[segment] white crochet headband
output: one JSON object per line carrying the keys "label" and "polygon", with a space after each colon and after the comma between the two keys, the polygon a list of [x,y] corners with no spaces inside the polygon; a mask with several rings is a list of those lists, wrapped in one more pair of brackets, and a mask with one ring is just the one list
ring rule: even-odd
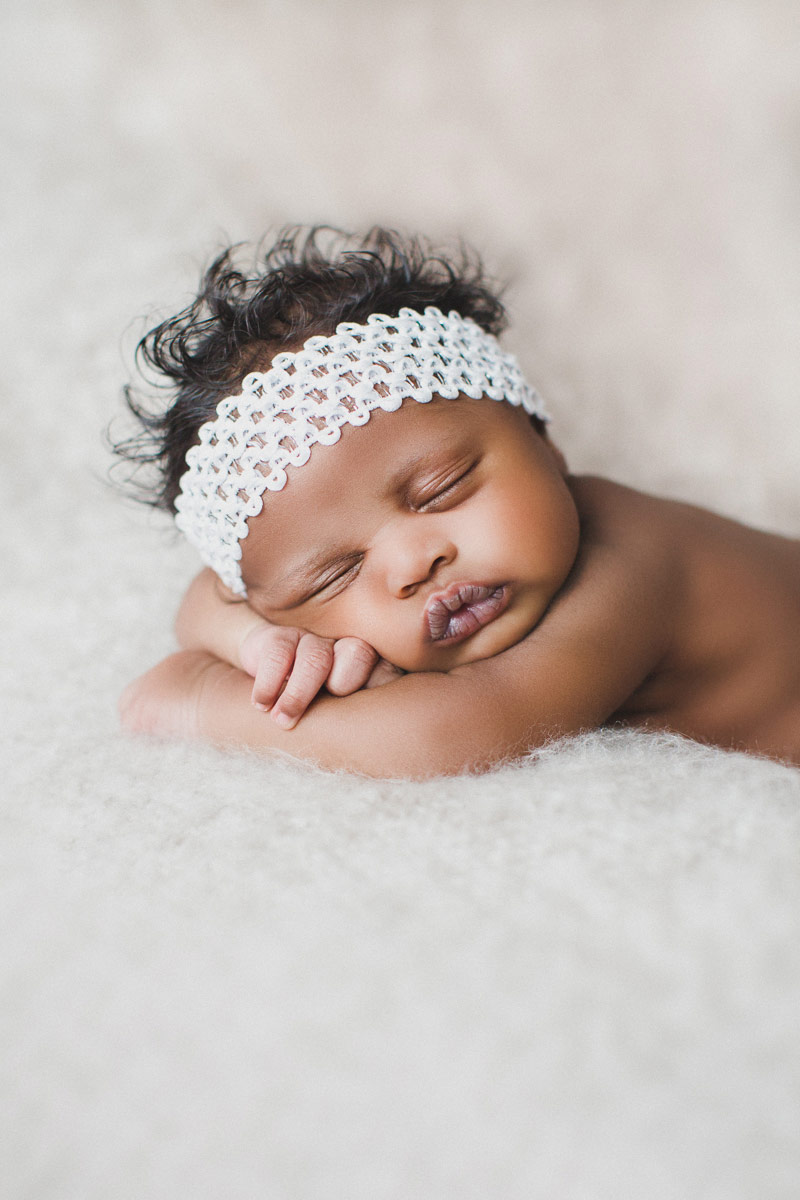
{"label": "white crochet headband", "polygon": [[331,337],[311,336],[300,351],[277,354],[268,372],[247,374],[240,393],[220,401],[216,417],[199,428],[199,442],[188,451],[176,506],[176,524],[229,589],[240,596],[247,596],[240,568],[241,542],[248,534],[247,520],[261,513],[264,491],[280,491],[287,482],[286,468],[306,464],[314,444],[330,445],[339,439],[342,425],[360,426],[368,421],[373,410],[396,411],[407,398],[425,404],[433,398],[482,397],[506,401],[545,421],[549,418],[535,391],[527,384],[514,357],[500,350],[498,341],[470,319],[429,306],[423,314],[405,307],[395,318],[373,313],[365,324],[341,323]]}

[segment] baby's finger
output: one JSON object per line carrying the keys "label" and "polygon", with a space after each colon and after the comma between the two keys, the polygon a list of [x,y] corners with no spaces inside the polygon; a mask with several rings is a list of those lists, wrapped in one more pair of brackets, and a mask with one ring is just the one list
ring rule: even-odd
{"label": "baby's finger", "polygon": [[379,658],[364,686],[367,688],[377,687],[396,680],[406,673],[403,670],[393,665],[383,658]]}
{"label": "baby's finger", "polygon": [[292,669],[285,688],[271,710],[271,716],[281,728],[288,729],[294,727],[326,681],[333,663],[333,644],[331,640],[306,633],[301,638],[298,644]]}
{"label": "baby's finger", "polygon": [[303,635],[301,630],[290,627],[280,627],[274,626],[264,631],[259,643],[259,654],[251,700],[255,706],[265,711],[272,707],[280,694],[282,688],[292,669],[298,644]]}
{"label": "baby's finger", "polygon": [[326,685],[328,691],[335,695],[344,696],[357,691],[364,686],[369,678],[378,659],[377,651],[361,638],[345,637],[335,641],[333,648],[333,663]]}

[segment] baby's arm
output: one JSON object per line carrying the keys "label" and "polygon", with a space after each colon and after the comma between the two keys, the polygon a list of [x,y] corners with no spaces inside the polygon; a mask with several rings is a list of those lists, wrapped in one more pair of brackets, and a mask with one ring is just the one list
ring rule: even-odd
{"label": "baby's arm", "polygon": [[599,726],[620,708],[664,656],[672,631],[675,566],[646,521],[631,532],[620,520],[586,538],[572,577],[539,625],[527,638],[500,654],[444,673],[414,673],[401,677],[387,687],[334,699],[321,694],[295,729],[285,733],[250,705],[250,681],[239,671],[199,650],[171,656],[131,686],[123,698],[123,718],[128,729],[201,737],[222,744],[281,750],[332,769],[346,769],[381,777],[421,777],[482,769],[559,736]]}
{"label": "baby's arm", "polygon": [[268,712],[282,729],[293,729],[323,685],[333,695],[346,696],[364,687],[374,687],[396,678],[400,672],[378,656],[377,651],[361,639],[350,637],[336,640],[320,637],[297,628],[272,625],[221,584],[215,573],[207,568],[194,579],[183,600],[176,621],[176,637],[184,650],[205,651],[226,663],[239,668],[251,677],[251,701],[261,712]]}

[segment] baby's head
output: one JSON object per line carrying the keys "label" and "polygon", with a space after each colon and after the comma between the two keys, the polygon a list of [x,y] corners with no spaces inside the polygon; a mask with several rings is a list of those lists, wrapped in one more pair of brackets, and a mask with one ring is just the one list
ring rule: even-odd
{"label": "baby's head", "polygon": [[570,570],[578,547],[578,523],[562,457],[546,436],[544,409],[513,358],[501,351],[495,337],[505,323],[504,309],[474,259],[462,251],[457,263],[430,253],[419,243],[378,229],[357,243],[329,231],[284,235],[251,278],[234,269],[229,251],[214,262],[192,307],[148,333],[139,350],[175,390],[168,412],[154,416],[128,397],[146,432],[120,449],[130,458],[159,464],[161,481],[154,501],[176,513],[176,523],[227,587],[270,620],[332,637],[361,636],[390,661],[407,670],[442,669],[499,653],[534,627]]}

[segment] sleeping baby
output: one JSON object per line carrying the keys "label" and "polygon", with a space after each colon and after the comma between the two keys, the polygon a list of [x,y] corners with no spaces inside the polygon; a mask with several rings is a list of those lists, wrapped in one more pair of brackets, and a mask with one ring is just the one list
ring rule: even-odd
{"label": "sleeping baby", "polygon": [[549,415],[513,357],[499,346],[505,310],[474,256],[443,257],[419,241],[377,228],[358,241],[324,230],[286,231],[249,276],[238,270],[229,249],[208,269],[195,303],[145,336],[139,352],[169,390],[169,404],[159,410],[127,393],[141,432],[116,448],[127,459],[156,468],[144,498],[168,510],[205,565],[183,599],[176,626],[180,649],[126,688],[120,707],[126,728],[291,754],[326,767],[389,777],[421,777],[485,769],[562,736],[606,725],[673,731],[705,743],[800,763],[800,541],[762,532],[693,506],[657,498],[601,478],[572,475],[549,431]]}

